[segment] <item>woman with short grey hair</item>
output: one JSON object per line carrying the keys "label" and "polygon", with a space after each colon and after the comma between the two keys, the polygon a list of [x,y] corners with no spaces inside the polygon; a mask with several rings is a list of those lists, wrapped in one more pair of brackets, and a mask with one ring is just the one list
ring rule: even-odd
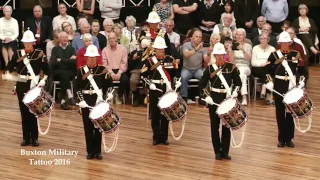
{"label": "woman with short grey hair", "polygon": [[109,18],[105,18],[103,22],[103,25],[104,31],[100,31],[100,33],[106,36],[107,39],[108,37],[108,35],[111,31],[112,33],[112,31],[114,24],[113,20]]}
{"label": "woman with short grey hair", "polygon": [[12,13],[12,7],[10,6],[5,6],[3,9],[4,17],[0,18],[0,42],[2,49],[2,53],[5,63],[5,65],[6,67],[9,61],[12,57],[14,53],[14,51],[17,47],[17,43],[16,41],[19,35],[19,28],[17,20],[11,17]]}
{"label": "woman with short grey hair", "polygon": [[122,29],[123,36],[124,35],[128,38],[130,43],[134,42],[135,40],[136,42],[136,21],[135,16],[134,18],[131,14],[130,16],[127,16],[125,21],[126,25],[127,26]]}

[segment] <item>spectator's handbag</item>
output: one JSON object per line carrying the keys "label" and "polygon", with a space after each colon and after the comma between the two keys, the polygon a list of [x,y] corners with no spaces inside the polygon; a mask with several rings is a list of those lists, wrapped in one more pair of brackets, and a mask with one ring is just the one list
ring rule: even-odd
{"label": "spectator's handbag", "polygon": [[[109,103],[105,102],[101,102],[94,107],[93,107],[89,115],[89,117],[93,123],[95,128],[99,129],[99,130],[103,135],[102,139],[103,141],[105,151],[108,153],[112,151],[116,148],[120,123],[120,117],[119,117],[117,112],[111,107]],[[113,133],[111,132],[115,132],[112,145],[109,149],[106,145],[106,139],[105,141],[106,134]]]}

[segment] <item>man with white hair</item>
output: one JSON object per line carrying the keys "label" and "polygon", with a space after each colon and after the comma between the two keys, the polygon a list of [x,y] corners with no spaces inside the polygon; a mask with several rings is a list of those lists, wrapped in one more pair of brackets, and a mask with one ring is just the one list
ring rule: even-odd
{"label": "man with white hair", "polygon": [[60,3],[58,6],[59,15],[53,18],[52,24],[53,30],[58,29],[62,30],[62,26],[61,28],[62,23],[66,21],[70,23],[72,27],[73,30],[75,30],[77,29],[75,20],[71,15],[70,17],[67,13],[67,8],[65,4],[64,3]]}
{"label": "man with white hair", "polygon": [[173,20],[172,19],[168,19],[165,24],[167,34],[170,40],[170,42],[174,44],[176,48],[180,45],[180,35],[177,33],[173,31],[175,25]]}
{"label": "man with white hair", "polygon": [[53,79],[60,82],[61,90],[60,96],[61,98],[61,109],[65,110],[69,109],[66,103],[66,98],[68,97],[69,102],[71,105],[75,105],[75,101],[71,92],[71,88],[70,83],[74,78],[76,74],[76,53],[74,49],[71,45],[68,45],[68,34],[65,32],[60,32],[59,35],[59,45],[54,47],[52,51],[50,62],[51,67],[53,74]]}
{"label": "man with white hair", "polygon": [[223,18],[223,22],[219,24],[216,25],[213,30],[213,33],[219,34],[224,30],[225,30],[229,31],[231,40],[232,38],[232,32],[237,28],[234,26],[232,26],[232,15],[230,13],[226,13],[224,17]]}
{"label": "man with white hair", "polygon": [[[297,86],[299,88],[303,88],[305,84],[304,81],[304,76],[305,72],[304,68],[300,63],[301,60],[300,53],[290,48],[292,41],[288,32],[284,31],[285,32],[280,33],[278,43],[280,44],[280,48],[276,51],[270,54],[268,60],[269,64],[268,66],[269,72],[266,76],[266,86],[269,90],[273,89],[281,94],[287,93],[289,89],[291,89],[296,86],[296,78],[295,75],[299,73],[300,77],[299,83]],[[278,128],[278,147],[283,147],[286,145],[293,148],[295,144],[291,141],[294,137],[294,132],[295,128],[292,115],[286,111],[286,107],[283,102],[283,97],[276,93],[274,94],[275,100],[276,112],[276,116]],[[273,78],[270,76],[274,74]]]}
{"label": "man with white hair", "polygon": [[250,36],[250,40],[252,41],[255,37],[260,35],[262,31],[262,28],[263,26],[266,22],[265,18],[263,16],[259,16],[256,21],[257,27],[252,30]]}
{"label": "man with white hair", "polygon": [[[84,46],[82,39],[83,38],[83,34],[88,33],[90,33],[90,29],[91,27],[89,23],[85,22],[84,22],[82,23],[81,24],[80,31],[81,35],[76,36],[73,40],[72,45],[74,49],[75,49],[77,53],[78,51],[78,50]],[[99,45],[99,43],[97,37],[93,36],[92,40],[94,45],[98,48],[100,48]]]}
{"label": "man with white hair", "polygon": [[36,42],[36,48],[38,48],[46,52],[46,45],[52,38],[52,20],[51,18],[47,16],[43,16],[43,11],[41,7],[42,6],[36,5],[33,9],[33,15],[35,16],[27,18],[25,22],[25,28],[29,28],[35,35],[37,41]]}

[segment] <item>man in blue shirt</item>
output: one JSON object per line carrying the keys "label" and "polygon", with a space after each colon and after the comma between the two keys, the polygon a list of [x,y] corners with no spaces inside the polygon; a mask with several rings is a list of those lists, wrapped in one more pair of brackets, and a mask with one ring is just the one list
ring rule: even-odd
{"label": "man in blue shirt", "polygon": [[[82,22],[80,29],[81,35],[77,36],[73,39],[72,45],[73,47],[76,51],[76,52],[83,47],[84,47],[84,45],[82,39],[82,35],[86,33],[89,33],[90,35],[90,27],[91,27],[89,23],[88,22],[84,22],[83,24]],[[98,37],[93,36],[92,40],[94,45],[98,48],[100,48],[99,46],[99,42],[97,38]]]}

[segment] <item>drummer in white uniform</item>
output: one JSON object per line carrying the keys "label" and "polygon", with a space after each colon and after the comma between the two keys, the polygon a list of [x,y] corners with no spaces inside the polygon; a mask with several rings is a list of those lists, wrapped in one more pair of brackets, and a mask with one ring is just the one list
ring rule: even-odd
{"label": "drummer in white uniform", "polygon": [[[215,159],[218,160],[226,159],[230,160],[231,156],[229,155],[229,151],[231,134],[229,129],[224,125],[222,125],[222,136],[220,140],[219,131],[220,119],[216,113],[217,107],[214,103],[219,104],[226,98],[229,96],[237,97],[238,95],[237,91],[239,91],[241,84],[240,74],[238,69],[235,64],[229,63],[224,61],[224,56],[226,52],[223,44],[217,43],[214,47],[210,58],[215,58],[215,63],[214,63],[206,68],[202,77],[199,83],[199,87],[201,95],[203,95],[207,104],[208,104],[210,118],[212,142],[215,154]],[[233,81],[235,88],[232,94],[230,88]],[[210,81],[210,92],[207,91],[206,88],[209,81]]]}
{"label": "drummer in white uniform", "polygon": [[[101,144],[102,136],[99,129],[95,128],[92,122],[89,117],[89,113],[90,111],[89,106],[94,107],[98,102],[104,101],[103,96],[109,88],[113,88],[113,84],[110,75],[105,67],[97,64],[97,57],[100,56],[97,47],[93,45],[87,47],[86,52],[84,56],[88,57],[87,61],[87,65],[83,66],[78,70],[76,83],[77,93],[79,104],[78,104],[81,108],[85,134],[86,142],[87,155],[87,159],[91,159],[95,157],[100,160],[102,159],[101,150]],[[108,93],[108,99],[112,99],[113,97],[112,93]],[[88,79],[92,79],[89,83]]]}
{"label": "drummer in white uniform", "polygon": [[[175,62],[174,58],[165,54],[165,50],[167,46],[164,38],[160,36],[157,36],[152,47],[155,49],[155,56],[147,59],[142,62],[143,66],[141,71],[142,79],[148,82],[150,91],[149,96],[151,115],[152,126],[153,134],[153,146],[161,143],[165,145],[169,145],[168,138],[168,121],[160,112],[158,105],[159,98],[163,95],[168,91],[172,89],[172,84],[174,77],[179,77],[177,64]],[[181,81],[176,81],[175,85],[177,88],[181,86]]]}

